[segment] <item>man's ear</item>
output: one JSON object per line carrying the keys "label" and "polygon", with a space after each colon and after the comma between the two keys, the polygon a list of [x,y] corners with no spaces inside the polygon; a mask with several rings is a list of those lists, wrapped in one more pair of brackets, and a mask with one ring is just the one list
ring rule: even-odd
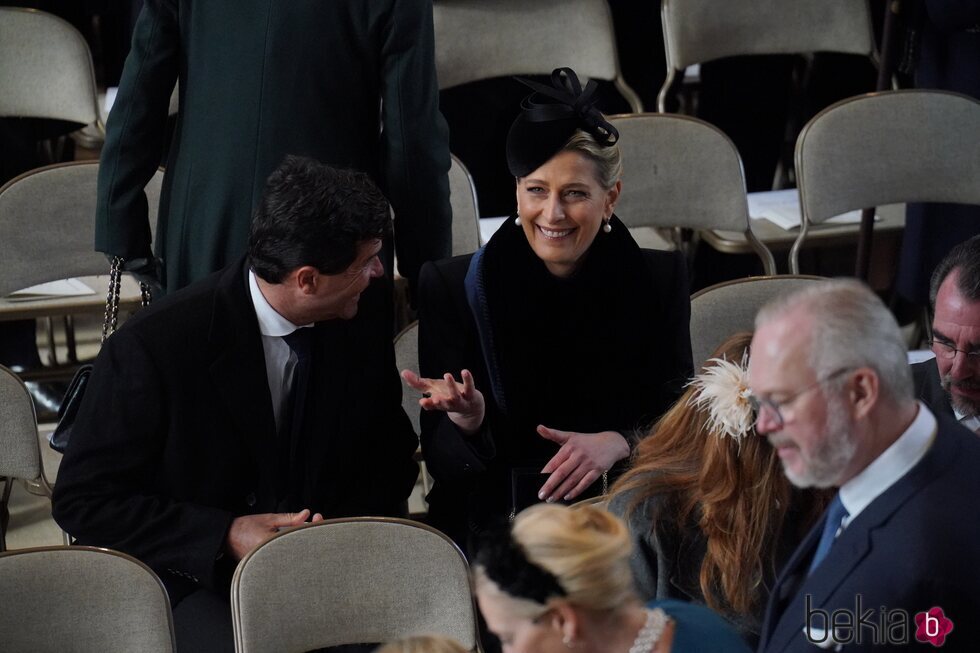
{"label": "man's ear", "polygon": [[319,272],[314,266],[303,266],[298,268],[290,275],[290,279],[298,290],[302,293],[307,295],[316,293],[319,276]]}
{"label": "man's ear", "polygon": [[853,408],[854,417],[858,419],[866,417],[878,402],[880,391],[880,380],[876,371],[868,367],[861,367],[854,372],[848,387],[850,401]]}

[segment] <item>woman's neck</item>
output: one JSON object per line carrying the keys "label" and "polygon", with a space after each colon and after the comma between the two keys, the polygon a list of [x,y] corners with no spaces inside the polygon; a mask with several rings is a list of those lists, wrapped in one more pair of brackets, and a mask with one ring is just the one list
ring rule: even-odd
{"label": "woman's neck", "polygon": [[[647,624],[648,611],[638,603],[605,615],[594,615],[587,618],[582,635],[584,645],[582,653],[628,653],[635,642],[642,628]],[[657,653],[670,651],[669,639],[672,639],[672,629],[668,628],[652,650]],[[661,643],[666,643],[666,648],[661,648]]]}

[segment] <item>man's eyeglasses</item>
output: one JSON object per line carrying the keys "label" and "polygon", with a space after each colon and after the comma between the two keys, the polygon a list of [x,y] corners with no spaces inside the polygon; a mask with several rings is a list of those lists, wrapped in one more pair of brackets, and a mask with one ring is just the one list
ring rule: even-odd
{"label": "man's eyeglasses", "polygon": [[777,429],[781,429],[784,424],[783,409],[808,392],[833,379],[849,371],[854,368],[844,368],[831,373],[782,400],[776,401],[750,393],[747,398],[754,412],[757,424],[763,410],[767,411],[777,424]]}
{"label": "man's eyeglasses", "polygon": [[980,361],[980,350],[966,350],[958,349],[951,343],[937,340],[933,340],[928,343],[936,355],[938,357],[949,360],[954,359],[957,353],[964,353],[968,362],[973,363]]}

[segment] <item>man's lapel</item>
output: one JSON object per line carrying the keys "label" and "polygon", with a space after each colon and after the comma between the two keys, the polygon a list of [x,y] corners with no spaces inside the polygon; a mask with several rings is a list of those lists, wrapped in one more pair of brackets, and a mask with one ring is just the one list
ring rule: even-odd
{"label": "man's lapel", "polygon": [[252,456],[259,473],[260,497],[275,497],[274,486],[269,485],[275,477],[277,456],[275,423],[265,366],[265,357],[256,317],[247,290],[245,269],[231,266],[222,277],[216,292],[209,336],[209,342],[215,355],[210,364],[209,370],[219,402],[215,407],[233,422]]}
{"label": "man's lapel", "polygon": [[[882,527],[898,509],[931,480],[940,448],[934,445],[919,463],[862,511],[844,530],[834,543],[827,556],[811,576],[805,577],[822,529],[823,520],[818,521],[794,555],[774,589],[763,630],[764,636],[760,650],[783,652],[795,637],[802,637],[806,618],[805,596],[810,595],[810,607],[816,609],[854,607],[854,596],[840,597],[846,600],[831,601],[841,584],[853,574],[856,567],[873,553],[873,542],[875,531]],[[882,559],[876,572],[885,573],[887,561]],[[800,587],[796,592],[791,591],[794,585]],[[801,584],[792,580],[805,578]]]}

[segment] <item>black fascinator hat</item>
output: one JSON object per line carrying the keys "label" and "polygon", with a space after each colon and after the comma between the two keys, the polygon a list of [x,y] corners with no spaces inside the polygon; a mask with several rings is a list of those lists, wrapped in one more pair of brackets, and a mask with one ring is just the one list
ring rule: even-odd
{"label": "black fascinator hat", "polygon": [[523,177],[542,165],[558,152],[568,141],[577,128],[592,135],[601,146],[612,146],[619,138],[618,132],[595,107],[596,80],[590,80],[583,90],[577,75],[571,68],[556,68],[551,75],[550,86],[522,78],[515,78],[535,91],[521,102],[522,111],[510,128],[507,139],[506,153],[509,170],[516,177]]}
{"label": "black fascinator hat", "polygon": [[489,579],[508,595],[544,604],[553,596],[564,597],[567,593],[554,575],[529,560],[521,547],[512,537],[509,524],[496,524],[483,533],[473,565],[482,568]]}

